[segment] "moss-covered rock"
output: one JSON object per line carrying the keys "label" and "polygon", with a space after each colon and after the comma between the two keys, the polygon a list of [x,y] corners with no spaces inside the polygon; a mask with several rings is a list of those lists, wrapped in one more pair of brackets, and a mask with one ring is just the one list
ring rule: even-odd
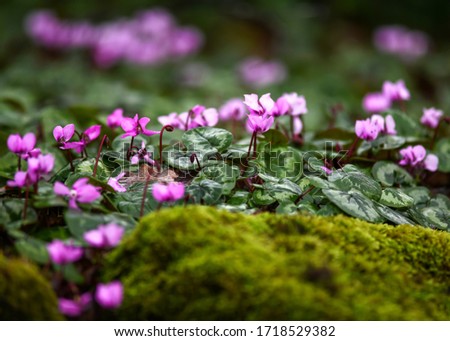
{"label": "moss-covered rock", "polygon": [[57,299],[48,282],[39,274],[37,269],[33,266],[20,260],[10,260],[4,257],[0,253],[0,320],[61,320],[62,318],[58,311]]}
{"label": "moss-covered rock", "polygon": [[341,216],[331,217],[265,215],[249,216],[219,211],[213,208],[192,206],[159,211],[144,218],[135,231],[109,258],[104,279],[121,278],[125,287],[125,299],[118,315],[123,319],[190,320],[448,320],[450,316],[450,234],[420,227],[379,225]]}

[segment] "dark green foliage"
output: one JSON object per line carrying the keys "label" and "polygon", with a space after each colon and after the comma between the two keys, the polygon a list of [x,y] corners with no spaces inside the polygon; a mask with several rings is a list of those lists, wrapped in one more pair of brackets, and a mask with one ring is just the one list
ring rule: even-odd
{"label": "dark green foliage", "polygon": [[44,278],[40,276],[37,269],[32,265],[19,260],[11,260],[7,259],[0,254],[0,320],[61,320],[62,318],[58,311],[57,299],[49,284]]}
{"label": "dark green foliage", "polygon": [[450,299],[448,293],[448,284],[450,280],[450,235],[445,232],[404,225],[394,227],[383,224],[372,224],[348,217],[287,216],[270,214],[254,216],[229,213],[212,208],[191,206],[184,208],[179,207],[154,213],[144,218],[134,233],[110,256],[105,272],[105,280],[120,278],[125,285],[125,301],[119,312],[121,319],[154,320],[448,320],[450,316]]}

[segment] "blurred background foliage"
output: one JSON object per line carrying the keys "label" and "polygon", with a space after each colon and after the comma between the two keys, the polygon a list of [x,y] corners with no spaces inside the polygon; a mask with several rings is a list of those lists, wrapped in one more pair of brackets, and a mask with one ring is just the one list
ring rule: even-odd
{"label": "blurred background foliage", "polygon": [[[352,0],[330,1],[258,0],[244,1],[240,0],[192,1],[177,0],[163,1],[152,0],[102,1],[15,0],[0,2],[0,152],[4,151],[4,142],[8,133],[14,131],[36,130],[36,123],[44,119],[47,126],[70,122],[75,118],[86,127],[91,121],[101,121],[116,107],[123,107],[128,115],[138,112],[154,118],[153,123],[157,126],[156,116],[185,111],[197,103],[217,107],[231,97],[242,97],[244,93],[256,92],[260,94],[270,91],[275,98],[285,92],[297,92],[306,96],[310,113],[304,117],[307,129],[321,130],[331,115],[332,107],[349,114],[339,116],[337,124],[347,128],[352,127],[354,118],[365,116],[360,103],[365,93],[379,91],[384,80],[404,79],[412,94],[412,100],[407,105],[408,114],[418,120],[424,106],[434,106],[448,113],[450,106],[450,26],[448,22],[450,1],[395,1],[381,0],[374,2]],[[69,20],[87,20],[96,23],[132,16],[136,11],[160,6],[170,11],[181,25],[191,25],[199,28],[205,36],[205,44],[200,53],[176,63],[172,62],[155,67],[145,67],[121,63],[109,69],[98,69],[92,62],[86,50],[51,51],[35,45],[25,32],[24,21],[27,15],[36,9],[50,9],[60,17]],[[426,31],[431,41],[430,53],[414,62],[405,62],[394,56],[381,53],[373,46],[372,35],[377,26],[400,24],[412,29]],[[279,60],[286,65],[288,76],[284,82],[261,88],[254,88],[241,82],[237,74],[237,66],[241,61],[250,56]]]}

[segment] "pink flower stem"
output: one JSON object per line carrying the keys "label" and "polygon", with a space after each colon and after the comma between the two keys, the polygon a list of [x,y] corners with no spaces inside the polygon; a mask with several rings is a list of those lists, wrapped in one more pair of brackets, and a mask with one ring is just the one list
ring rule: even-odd
{"label": "pink flower stem", "polygon": [[130,145],[127,152],[127,161],[131,160],[130,159],[131,153],[131,151],[133,147],[134,140],[134,136],[132,136],[131,140]]}
{"label": "pink flower stem", "polygon": [[35,196],[36,195],[38,194],[39,184],[40,183],[36,182],[33,187],[34,191]]}
{"label": "pink flower stem", "polygon": [[67,150],[67,153],[69,161],[71,167],[71,171],[74,172],[73,160],[72,155],[70,150]]}
{"label": "pink flower stem", "polygon": [[302,199],[316,187],[313,186],[311,186],[296,199],[295,204],[299,204]]}
{"label": "pink flower stem", "polygon": [[255,135],[253,142],[253,158],[257,157],[256,156],[257,150],[257,134],[256,132],[254,133]]}
{"label": "pink flower stem", "polygon": [[249,145],[248,151],[247,158],[249,158],[251,153],[253,143],[256,138],[256,132],[253,132]]}
{"label": "pink flower stem", "polygon": [[105,134],[102,139],[100,144],[98,150],[94,167],[92,176],[95,177],[96,177],[98,165],[99,160],[101,152],[103,148],[103,146],[108,137],[107,136],[106,134]]}
{"label": "pink flower stem", "polygon": [[146,197],[147,196],[148,186],[150,181],[150,177],[147,173],[147,175],[144,187],[143,195],[141,203],[140,213],[140,217],[141,219],[144,213],[144,209]]}
{"label": "pink flower stem", "polygon": [[430,149],[433,149],[435,142],[437,138],[439,129],[443,120],[439,120],[438,124],[434,130],[433,136],[432,139],[430,146]]}
{"label": "pink flower stem", "polygon": [[187,131],[189,126],[189,122],[190,118],[193,113],[191,109],[188,113],[185,124],[185,130]]}
{"label": "pink flower stem", "polygon": [[163,144],[162,143],[163,135],[164,131],[172,132],[174,129],[174,127],[170,125],[164,125],[161,130],[160,132],[159,143],[159,147],[160,165],[164,164],[163,163],[162,148]]}
{"label": "pink flower stem", "polygon": [[23,220],[25,220],[27,216],[27,212],[29,196],[29,190],[28,185],[26,188],[25,197],[23,213]]}
{"label": "pink flower stem", "polygon": [[355,151],[357,143],[359,142],[360,138],[358,137],[356,137],[351,146],[345,159],[345,161],[348,161],[353,155]]}
{"label": "pink flower stem", "polygon": [[290,123],[291,139],[293,140],[295,139],[294,128],[294,118],[291,114],[290,119]]}

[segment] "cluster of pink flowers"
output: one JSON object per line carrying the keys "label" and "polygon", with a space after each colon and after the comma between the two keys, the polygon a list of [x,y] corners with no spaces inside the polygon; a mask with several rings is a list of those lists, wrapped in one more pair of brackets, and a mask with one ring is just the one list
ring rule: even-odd
{"label": "cluster of pink flowers", "polygon": [[29,35],[39,44],[52,49],[86,48],[92,51],[94,60],[100,67],[108,67],[122,60],[135,64],[148,65],[155,65],[176,58],[181,58],[196,53],[203,44],[203,36],[196,28],[178,26],[173,16],[164,9],[153,9],[138,12],[135,17],[97,25],[84,21],[79,22],[59,20],[52,12],[43,10],[32,13],[26,20],[26,29]]}
{"label": "cluster of pink flowers", "polygon": [[160,203],[169,202],[173,202],[178,200],[184,197],[185,191],[185,186],[181,183],[174,182],[166,185],[159,183],[155,183],[152,188],[152,193],[155,200]]}
{"label": "cluster of pink flowers", "polygon": [[371,141],[376,139],[380,133],[384,133],[390,135],[395,135],[398,133],[395,129],[395,122],[392,116],[388,114],[385,119],[380,115],[375,114],[368,118],[364,120],[357,120],[355,124],[355,132],[358,137],[364,140]]}
{"label": "cluster of pink flowers", "polygon": [[363,99],[363,107],[366,112],[373,113],[380,113],[385,111],[391,108],[393,102],[400,101],[406,101],[410,99],[410,94],[408,89],[407,89],[403,80],[399,80],[396,82],[385,81],[383,84],[382,91],[380,92],[368,93]]}
{"label": "cluster of pink flowers", "polygon": [[400,154],[402,158],[399,162],[400,165],[405,166],[410,166],[414,168],[423,168],[433,172],[437,171],[439,160],[437,156],[433,154],[427,154],[426,149],[421,145],[417,145],[415,146],[409,146],[406,148],[400,150]]}
{"label": "cluster of pink flowers", "polygon": [[[110,223],[106,225],[99,225],[96,229],[86,232],[83,236],[86,243],[93,248],[111,249],[119,244],[124,234],[124,228],[114,223]],[[66,242],[59,240],[55,240],[47,245],[47,249],[50,259],[54,264],[62,266],[76,262],[83,258],[84,254],[84,250],[82,246],[73,245],[73,242]],[[119,307],[123,299],[123,285],[118,281],[114,281],[109,283],[104,283],[97,284],[95,291],[95,301],[102,307],[106,309],[113,309]],[[92,301],[92,294],[88,292],[78,296],[74,299],[63,298],[59,298],[59,311],[67,316],[74,317],[78,316],[88,309]]]}
{"label": "cluster of pink flowers", "polygon": [[374,43],[377,48],[378,49],[383,52],[396,55],[406,60],[414,60],[424,55],[428,52],[429,44],[429,40],[425,33],[418,31],[414,31],[402,26],[384,26],[377,29],[374,34]]}
{"label": "cluster of pink flowers", "polygon": [[36,142],[36,136],[32,133],[27,133],[22,137],[18,134],[12,134],[8,137],[7,142],[8,149],[13,153],[17,155],[20,161],[22,159],[27,161],[27,170],[23,172],[20,168],[16,173],[13,180],[8,181],[7,184],[10,187],[14,187],[25,188],[37,184],[41,179],[50,174],[54,167],[55,160],[53,155],[49,154],[41,154],[41,150],[39,148],[35,148]]}
{"label": "cluster of pink flowers", "polygon": [[443,115],[443,111],[433,108],[427,108],[429,109],[424,108],[423,110],[423,114],[420,121],[423,125],[427,126],[434,129],[438,127],[440,121]]}
{"label": "cluster of pink flowers", "polygon": [[101,130],[101,125],[95,125],[88,128],[83,132],[79,136],[79,141],[70,141],[76,132],[74,124],[69,124],[63,127],[61,126],[56,126],[53,131],[54,138],[58,144],[60,149],[65,150],[73,149],[75,151],[81,154],[86,148],[88,144],[97,139],[100,134]]}
{"label": "cluster of pink flowers", "polygon": [[219,121],[219,114],[216,108],[207,108],[201,105],[197,105],[188,111],[180,114],[175,113],[171,113],[168,115],[159,117],[158,120],[163,126],[168,125],[172,126],[174,128],[184,130],[188,130],[200,127],[212,127],[216,125]]}
{"label": "cluster of pink flowers", "polygon": [[277,61],[266,61],[256,57],[252,57],[247,59],[240,63],[238,70],[240,78],[244,84],[257,88],[261,88],[267,86],[280,83],[285,80],[287,76],[287,72],[285,66],[281,62]]}
{"label": "cluster of pink flowers", "polygon": [[301,133],[302,127],[301,115],[306,114],[307,112],[306,101],[304,97],[294,93],[284,94],[275,101],[271,97],[270,93],[267,93],[258,98],[258,94],[250,94],[244,95],[245,101],[243,102],[249,110],[249,113],[247,123],[247,131],[262,133],[270,129],[276,117],[288,115],[292,117],[293,123],[293,134],[297,135]]}

